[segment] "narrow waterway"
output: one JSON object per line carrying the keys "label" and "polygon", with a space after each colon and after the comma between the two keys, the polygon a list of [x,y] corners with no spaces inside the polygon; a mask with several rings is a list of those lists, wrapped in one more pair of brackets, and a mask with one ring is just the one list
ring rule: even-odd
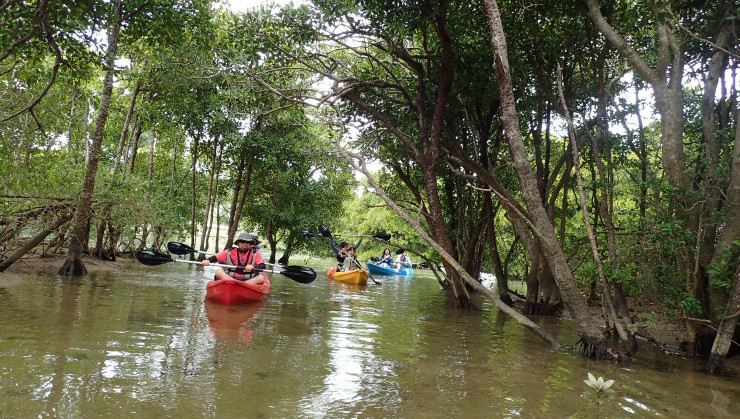
{"label": "narrow waterway", "polygon": [[[312,284],[300,284],[275,273],[271,277],[274,291],[266,301],[257,304],[227,307],[204,302],[206,280],[202,268],[179,263],[149,268],[132,261],[118,261],[116,271],[87,276],[81,280],[15,273],[10,280],[0,277],[0,418],[180,417],[185,418],[412,418],[487,417],[566,418],[621,417],[712,418],[735,417],[740,410],[740,386],[736,372],[724,378],[704,375],[693,361],[665,356],[644,345],[636,362],[622,365],[591,361],[569,351],[552,351],[546,343],[497,311],[489,302],[481,301],[477,312],[457,311],[431,275],[420,269],[413,279],[376,277],[383,285],[351,286],[332,282],[324,278],[325,266],[315,266],[320,277]],[[597,408],[584,382],[588,372],[615,381],[613,397]],[[568,321],[540,317],[536,321],[567,344],[575,340],[574,328]]]}

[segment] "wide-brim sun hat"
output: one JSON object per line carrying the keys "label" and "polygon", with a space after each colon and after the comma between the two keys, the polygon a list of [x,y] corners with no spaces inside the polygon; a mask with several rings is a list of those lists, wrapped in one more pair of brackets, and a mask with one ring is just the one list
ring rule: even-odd
{"label": "wide-brim sun hat", "polygon": [[243,241],[247,243],[251,243],[254,245],[256,245],[260,243],[257,236],[249,233],[241,232],[237,237],[234,242],[235,244],[239,242],[239,241]]}

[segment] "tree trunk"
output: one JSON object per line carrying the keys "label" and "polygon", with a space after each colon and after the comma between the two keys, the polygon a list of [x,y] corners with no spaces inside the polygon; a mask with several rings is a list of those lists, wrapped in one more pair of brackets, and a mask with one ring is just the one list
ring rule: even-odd
{"label": "tree trunk", "polygon": [[726,307],[724,316],[720,322],[715,340],[714,341],[708,363],[708,373],[716,375],[722,374],[724,367],[724,363],[730,347],[732,343],[732,339],[740,312],[740,265],[738,265],[735,272],[734,284],[732,290],[730,300]]}
{"label": "tree trunk", "polygon": [[496,0],[484,0],[491,36],[491,43],[502,106],[501,118],[503,123],[509,148],[521,187],[524,199],[531,218],[533,231],[538,237],[548,263],[560,290],[564,304],[578,327],[579,335],[577,346],[581,353],[587,356],[603,358],[611,356],[614,352],[589,314],[585,300],[577,288],[572,273],[562,250],[554,233],[554,229],[548,217],[542,202],[519,128],[511,79],[505,35],[498,6]]}
{"label": "tree trunk", "polygon": [[[718,178],[716,171],[721,165],[721,149],[717,139],[717,125],[715,99],[717,87],[722,73],[726,68],[726,53],[721,49],[727,49],[734,40],[734,22],[726,22],[721,27],[715,43],[717,50],[712,56],[708,63],[708,68],[701,106],[703,137],[705,144],[707,166],[704,186],[707,196],[706,212],[703,216],[706,233],[702,242],[703,251],[701,255],[710,259],[701,261],[704,266],[721,259],[725,250],[729,248],[725,237],[738,237],[740,233],[737,224],[732,222],[731,216],[739,211],[740,201],[736,192],[733,196],[732,184],[740,174],[735,174],[734,166],[738,160],[737,135],[734,150],[733,159],[729,165],[733,169],[730,174],[729,181],[730,185],[725,196],[728,210],[725,220],[725,225],[720,234],[720,238],[715,244],[714,240],[717,230],[714,213],[720,210],[721,206],[720,192],[724,190],[725,186]],[[718,312],[726,303],[727,297],[723,292],[719,292],[710,287],[709,292],[709,306],[710,318],[717,318]],[[736,130],[739,125],[736,118]]]}
{"label": "tree trunk", "polygon": [[297,235],[291,231],[286,241],[285,240],[286,246],[284,253],[278,260],[278,263],[284,265],[289,265],[289,260],[291,255],[297,238]]}
{"label": "tree trunk", "polygon": [[122,159],[131,121],[135,111],[135,107],[141,85],[141,80],[137,80],[131,95],[131,99],[119,140],[114,161],[113,174],[117,173]]}
{"label": "tree trunk", "polygon": [[[583,180],[580,169],[575,171],[580,199],[582,214],[592,251],[592,254],[598,277],[602,286],[603,298],[605,305],[604,310],[607,323],[611,323],[616,330],[621,340],[630,351],[634,351],[636,342],[633,336],[631,340],[626,331],[619,320],[612,299],[612,295],[609,283],[605,275],[603,265],[600,257],[597,240],[591,223]],[[575,130],[572,122],[563,91],[561,69],[558,63],[557,73],[558,89],[565,119],[567,123],[574,164],[576,168],[580,167],[579,149],[575,135]],[[596,155],[595,159],[599,161],[598,153],[594,151]],[[606,199],[605,195],[602,199]]]}
{"label": "tree trunk", "polygon": [[[195,243],[197,231],[197,197],[198,193],[197,188],[197,168],[196,168],[198,157],[199,147],[199,143],[201,139],[202,131],[200,128],[195,136],[192,149],[191,180],[191,187],[192,191],[191,200],[190,247],[194,249],[196,245]],[[190,260],[194,260],[195,254],[190,254]]]}
{"label": "tree trunk", "polygon": [[273,228],[273,224],[272,220],[268,220],[266,227],[266,237],[271,249],[268,261],[270,263],[275,263],[277,236],[276,238],[277,232]]}
{"label": "tree trunk", "polygon": [[489,208],[487,219],[486,231],[487,233],[486,238],[493,265],[496,281],[498,295],[502,302],[509,306],[513,306],[513,300],[509,294],[508,279],[504,270],[500,255],[498,251],[495,227],[495,218],[499,208],[498,205],[494,211],[490,193],[485,193],[485,207]]}
{"label": "tree trunk", "polygon": [[58,229],[72,218],[72,212],[67,212],[56,220],[53,224],[40,231],[21,247],[14,251],[7,259],[0,261],[0,272],[3,272],[15,262],[38,245],[50,234]]}
{"label": "tree trunk", "polygon": [[142,123],[141,118],[137,116],[131,149],[131,157],[129,163],[129,173],[134,173],[135,168],[135,164],[141,137],[142,131]]}
{"label": "tree trunk", "polygon": [[227,241],[225,245],[226,248],[230,247],[233,243],[240,220],[243,209],[250,186],[251,180],[251,172],[254,162],[254,156],[250,155],[247,159],[245,171],[246,172],[243,176],[243,180],[241,185],[236,185],[237,191],[240,187],[241,190],[237,196],[239,196],[238,204],[232,209],[233,213],[233,217],[230,224],[227,237]]}
{"label": "tree trunk", "polygon": [[[676,216],[691,233],[692,237],[700,238],[702,234],[699,221],[698,200],[695,194],[691,193],[692,181],[687,173],[686,158],[683,142],[683,88],[682,84],[683,66],[682,52],[673,32],[674,28],[662,3],[655,2],[656,28],[657,49],[654,69],[650,67],[616,30],[611,26],[602,14],[597,0],[586,0],[589,18],[610,43],[622,54],[639,76],[643,78],[652,88],[660,118],[662,156],[663,166],[669,184],[678,190],[674,200],[677,204]],[[695,270],[695,257],[702,261],[702,255],[685,250],[677,255],[677,265],[684,275],[686,291],[692,293],[702,304],[707,300],[705,294],[707,285],[703,275],[704,265]],[[685,342],[689,345],[688,352],[694,354],[695,328],[691,322],[684,322]]]}
{"label": "tree trunk", "polygon": [[87,171],[83,185],[80,203],[78,207],[75,222],[75,226],[71,234],[68,255],[62,267],[58,270],[58,274],[65,276],[71,275],[76,276],[86,275],[87,271],[81,259],[81,252],[86,246],[95,182],[95,178],[99,162],[99,157],[104,137],[105,127],[108,117],[113,91],[114,69],[122,17],[122,9],[121,0],[112,0],[111,4],[114,11],[111,18],[105,61],[106,70],[104,78],[100,105],[87,166]]}
{"label": "tree trunk", "polygon": [[218,170],[217,160],[219,145],[219,138],[217,135],[214,140],[213,149],[211,155],[211,169],[209,173],[209,181],[206,202],[201,236],[199,250],[204,251],[208,251],[208,241],[210,225],[210,220],[212,220],[212,215],[214,207],[215,198],[217,170]]}
{"label": "tree trunk", "polygon": [[[216,168],[215,170],[216,174],[213,188],[214,194],[211,206],[209,212],[210,215],[207,221],[206,237],[211,237],[214,218],[214,212],[218,221],[219,203],[220,174],[223,151],[223,142],[220,141],[217,156],[215,164]],[[218,252],[218,224],[216,230],[215,251]],[[205,258],[205,254],[201,254],[201,260]],[[205,251],[209,249],[201,249]]]}

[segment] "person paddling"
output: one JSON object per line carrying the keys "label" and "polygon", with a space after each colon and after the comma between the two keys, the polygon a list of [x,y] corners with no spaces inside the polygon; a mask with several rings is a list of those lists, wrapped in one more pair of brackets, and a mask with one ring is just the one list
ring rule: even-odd
{"label": "person paddling", "polygon": [[234,243],[236,247],[232,247],[206,259],[200,263],[204,266],[208,266],[212,263],[217,263],[232,265],[239,268],[227,268],[228,272],[221,268],[219,268],[215,271],[214,280],[218,280],[231,278],[250,283],[259,285],[264,283],[266,277],[264,273],[255,271],[255,269],[265,269],[264,258],[255,246],[260,243],[256,236],[248,233],[242,232],[237,237]]}
{"label": "person paddling", "polygon": [[395,269],[400,269],[412,266],[410,257],[406,255],[406,250],[400,247],[396,252]]}
{"label": "person paddling", "polygon": [[394,263],[393,258],[391,254],[391,250],[389,248],[385,248],[382,255],[379,260],[378,265],[383,265],[388,268],[392,268]]}
{"label": "person paddling", "polygon": [[353,270],[362,269],[362,266],[358,260],[355,254],[356,250],[354,246],[347,247],[346,256],[343,260],[343,266],[346,271]]}
{"label": "person paddling", "polygon": [[[329,242],[331,248],[335,254],[337,259],[337,263],[336,270],[341,271],[345,270],[344,263],[345,258],[348,256],[348,251],[349,245],[346,241],[342,241],[338,247],[335,242],[333,237],[330,237]],[[360,235],[359,241],[353,247],[355,251],[361,245],[364,235]]]}

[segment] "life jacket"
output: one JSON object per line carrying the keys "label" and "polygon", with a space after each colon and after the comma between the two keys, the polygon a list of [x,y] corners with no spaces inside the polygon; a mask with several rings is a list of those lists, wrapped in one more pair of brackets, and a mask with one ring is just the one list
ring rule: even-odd
{"label": "life jacket", "polygon": [[400,268],[404,268],[409,266],[410,264],[410,259],[407,255],[403,254],[401,254],[396,261],[400,266]]}
{"label": "life jacket", "polygon": [[348,262],[346,258],[345,261],[347,261],[347,267],[349,270],[362,269],[362,266],[359,261],[358,261],[356,256],[352,257],[349,257],[349,261]]}
{"label": "life jacket", "polygon": [[338,263],[337,264],[337,271],[344,271],[344,262],[345,258],[349,256],[347,252],[346,252],[341,251],[337,253],[336,258]]}
{"label": "life jacket", "polygon": [[[246,257],[242,262],[239,257],[239,252],[238,248],[232,248],[226,254],[226,264],[243,267],[250,264],[254,265],[254,260],[257,250],[253,248],[249,249],[246,253]],[[258,275],[258,272],[249,272],[239,271],[233,268],[229,268],[227,271],[228,274],[236,279],[249,279]]]}

